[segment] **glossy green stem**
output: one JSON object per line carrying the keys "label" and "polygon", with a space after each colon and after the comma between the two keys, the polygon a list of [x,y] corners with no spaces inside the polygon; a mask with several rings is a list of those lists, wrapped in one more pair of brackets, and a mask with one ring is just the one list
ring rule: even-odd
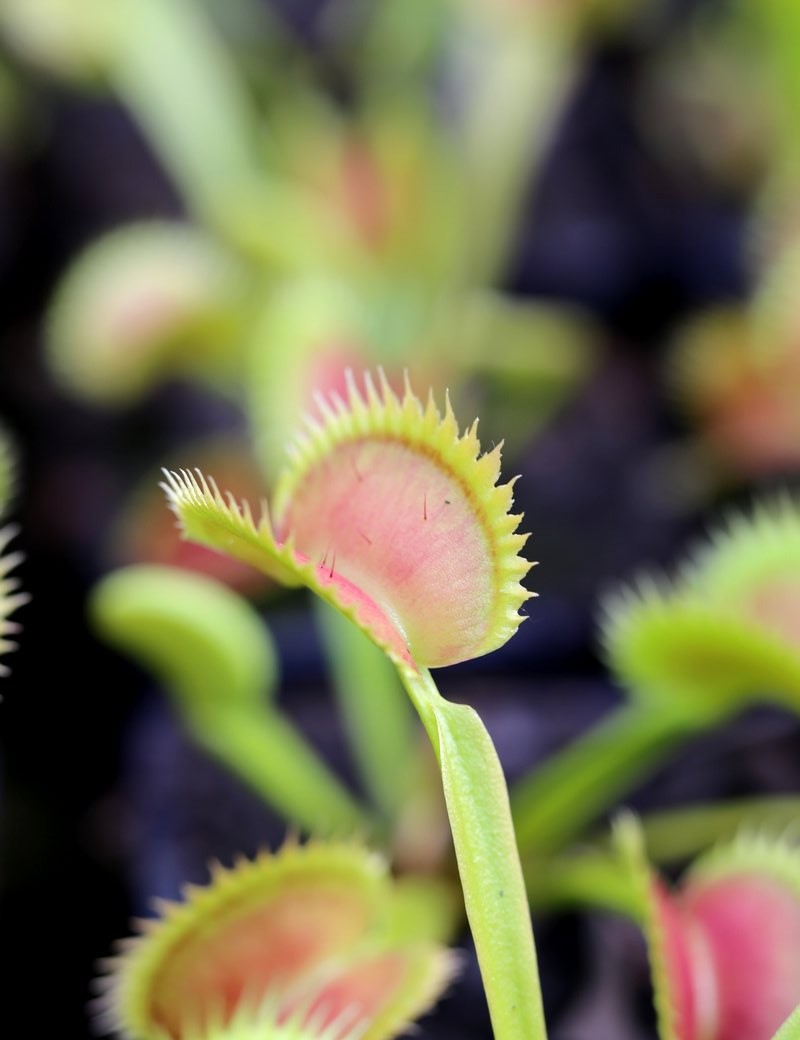
{"label": "glossy green stem", "polygon": [[193,0],[114,0],[120,4],[120,31],[108,60],[110,83],[132,114],[196,219],[206,224],[234,248],[267,269],[305,266],[319,263],[321,217],[299,185],[280,180],[265,166],[263,141],[266,131],[236,68],[236,64],[206,13]]}
{"label": "glossy green stem", "polygon": [[256,145],[258,130],[256,115],[243,87],[233,61],[202,10],[190,0],[125,0],[123,28],[110,61],[111,82],[134,116],[196,215],[214,224],[224,221],[225,210],[257,177]]}
{"label": "glossy green stem", "polygon": [[440,765],[445,796],[468,919],[473,936],[496,1040],[544,1040],[546,1033],[536,957],[526,891],[515,840],[504,776],[492,743],[479,717],[470,707],[451,703],[441,697],[429,672],[401,672],[402,679],[430,737]]}
{"label": "glossy green stem", "polygon": [[472,49],[472,65],[477,71],[468,93],[468,106],[463,133],[463,145],[466,152],[466,176],[471,177],[474,196],[472,213],[473,229],[482,246],[473,259],[475,281],[491,280],[501,270],[519,223],[519,212],[523,197],[548,143],[551,131],[573,77],[573,39],[567,26],[553,25],[553,18],[511,28],[491,13],[477,12],[474,25],[466,24],[467,45]]}
{"label": "glossy green stem", "polygon": [[273,696],[278,684],[277,657],[268,631],[253,608],[230,589],[205,577],[168,567],[134,566],[108,575],[94,589],[88,606],[93,624],[102,637],[153,672],[168,693],[177,714],[195,739],[298,827],[313,833],[363,834],[372,830],[374,823],[293,726],[274,705]]}
{"label": "glossy green stem", "polygon": [[640,918],[641,903],[637,893],[632,892],[628,877],[620,868],[619,857],[601,849],[589,849],[558,857],[523,860],[523,869],[531,904],[535,909],[567,905],[590,906],[622,914],[636,920]]}
{"label": "glossy green stem", "polygon": [[196,741],[221,761],[290,822],[310,834],[349,836],[356,833],[362,836],[376,830],[375,825],[334,774],[330,771],[289,720],[276,710],[266,709],[258,715],[250,711],[223,710],[190,717],[186,721]]}
{"label": "glossy green stem", "polygon": [[557,752],[512,788],[511,801],[519,846],[523,857],[556,852],[582,832],[586,825],[615,802],[618,797],[651,772],[679,745],[704,726],[698,720],[665,713],[647,706],[632,704],[619,710],[563,750]]}
{"label": "glossy green stem", "polygon": [[414,749],[414,717],[395,670],[387,656],[348,619],[318,598],[314,605],[329,661],[334,685],[355,760],[364,785],[373,802],[388,820],[394,819],[404,802]]}
{"label": "glossy green stem", "polygon": [[797,826],[800,821],[800,796],[748,798],[713,804],[706,804],[652,813],[641,818],[640,823],[648,856],[654,862],[664,864],[693,858],[717,842],[731,840],[744,827],[751,825],[775,831]]}

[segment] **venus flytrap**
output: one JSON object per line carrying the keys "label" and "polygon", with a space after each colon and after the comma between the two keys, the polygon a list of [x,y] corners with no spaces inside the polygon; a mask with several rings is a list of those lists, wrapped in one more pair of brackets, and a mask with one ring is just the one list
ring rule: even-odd
{"label": "venus flytrap", "polygon": [[650,870],[644,857],[641,836],[633,819],[626,819],[618,829],[618,840],[633,891],[638,891],[649,949],[660,1040],[769,1040],[800,1001],[800,849],[787,840],[744,832],[732,843],[720,845],[694,864],[678,892],[671,892]]}
{"label": "venus flytrap", "polygon": [[672,587],[647,586],[611,607],[606,639],[609,656],[616,673],[629,685],[644,691],[657,703],[674,702],[697,714],[724,715],[759,697],[773,700],[796,712],[800,707],[800,636],[794,622],[794,607],[800,595],[800,506],[789,495],[758,504],[749,516],[737,515],[684,565]]}
{"label": "venus flytrap", "polygon": [[396,928],[398,890],[381,858],[356,844],[315,842],[304,846],[288,844],[276,854],[263,854],[253,861],[241,861],[231,870],[215,864],[209,886],[187,886],[182,903],[159,903],[160,919],[140,921],[138,937],[121,944],[120,953],[106,962],[99,984],[98,1017],[102,1028],[139,1040],[390,1040],[436,1001],[455,971],[455,960],[449,952],[423,932],[416,935]]}
{"label": "venus flytrap", "polygon": [[439,762],[466,904],[497,1040],[539,1040],[545,1033],[530,920],[502,771],[487,733],[472,708],[447,702],[439,694],[428,670],[487,653],[503,644],[521,623],[518,611],[529,595],[519,583],[531,565],[516,554],[526,539],[515,532],[520,518],[511,514],[512,486],[498,485],[499,449],[481,457],[475,426],[462,436],[448,403],[443,417],[430,399],[425,408],[409,389],[399,400],[381,375],[379,390],[367,375],[363,395],[349,376],[347,400],[319,401],[322,421],[310,423],[277,487],[271,512],[264,502],[257,522],[248,506],[223,497],[212,480],[187,472],[168,474],[165,489],[186,537],[217,548],[258,567],[285,584],[306,585],[356,623],[392,659],[430,737]]}
{"label": "venus flytrap", "polygon": [[[19,590],[19,581],[10,575],[23,559],[22,553],[5,551],[18,531],[12,524],[6,524],[0,528],[0,657],[17,648],[16,644],[11,637],[19,631],[19,625],[10,619],[11,615],[30,598],[27,594]],[[16,455],[11,439],[7,433],[0,427],[0,521],[5,517],[14,492],[16,473]],[[0,676],[8,675],[9,668],[0,661]]]}
{"label": "venus flytrap", "polygon": [[[19,591],[19,581],[9,574],[21,561],[23,556],[17,552],[6,553],[9,543],[16,533],[15,527],[8,525],[0,530],[0,657],[17,648],[15,643],[10,637],[20,630],[18,624],[10,620],[10,616],[21,606],[27,602],[29,597],[26,593]],[[8,675],[8,667],[0,661],[0,676]]]}
{"label": "venus flytrap", "polygon": [[[401,293],[384,291],[380,301],[337,278],[316,276],[294,279],[275,287],[255,318],[248,340],[245,386],[247,413],[259,461],[271,484],[280,477],[285,445],[297,431],[299,415],[308,414],[321,418],[315,399],[335,393],[346,396],[345,370],[363,368],[372,358],[381,357],[388,363],[416,334],[408,329],[409,318],[401,304]],[[395,826],[397,813],[407,805],[408,777],[426,776],[413,739],[413,711],[392,664],[383,652],[334,611],[320,604],[316,614],[329,665],[329,670],[356,765],[365,788],[388,822]],[[412,329],[419,332],[420,318],[413,309]],[[424,834],[417,848],[430,843]]]}
{"label": "venus flytrap", "polygon": [[333,683],[355,761],[366,790],[386,821],[394,826],[407,803],[411,784],[417,772],[412,709],[409,705],[395,670],[379,648],[337,611],[318,601],[316,614],[319,628],[326,650]]}
{"label": "venus flytrap", "polygon": [[678,744],[757,701],[770,700],[797,712],[800,708],[800,633],[796,626],[795,604],[800,602],[800,507],[789,496],[757,507],[751,517],[737,516],[685,565],[672,585],[651,578],[606,600],[604,642],[612,673],[632,695],[631,702],[525,779],[511,793],[521,850],[535,864],[535,855],[558,850],[633,783],[657,766]]}
{"label": "venus flytrap", "polygon": [[248,282],[243,267],[217,240],[187,224],[153,221],[124,226],[95,241],[71,264],[51,303],[47,325],[47,344],[51,367],[62,383],[72,392],[98,404],[121,405],[136,400],[165,378],[185,376],[230,387],[237,370],[236,338],[244,316]]}

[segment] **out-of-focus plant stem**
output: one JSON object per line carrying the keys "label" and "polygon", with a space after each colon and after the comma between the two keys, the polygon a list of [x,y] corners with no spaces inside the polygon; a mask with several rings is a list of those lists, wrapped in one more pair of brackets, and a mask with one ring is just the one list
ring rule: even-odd
{"label": "out-of-focus plant stem", "polygon": [[266,267],[291,268],[308,263],[318,242],[318,213],[309,210],[305,196],[296,187],[275,177],[262,163],[260,138],[267,132],[224,43],[200,7],[188,0],[120,0],[119,27],[106,62],[111,85],[135,118],[196,219],[213,229],[232,245]]}
{"label": "out-of-focus plant stem", "polygon": [[219,218],[227,201],[251,186],[257,174],[256,147],[258,128],[256,116],[230,56],[203,13],[186,0],[126,0],[124,18],[110,61],[110,77],[197,216]]}
{"label": "out-of-focus plant stem", "polygon": [[334,774],[322,762],[291,723],[277,709],[266,709],[261,713],[224,709],[186,718],[186,723],[196,740],[244,781],[285,818],[309,833],[343,836],[372,834],[376,827]]}
{"label": "out-of-focus plant stem", "polygon": [[647,705],[631,704],[615,713],[563,750],[556,753],[512,788],[511,801],[519,846],[524,857],[556,852],[578,835],[590,821],[614,803],[615,799],[632,785],[655,769],[676,747],[706,726],[708,721],[664,712]]}
{"label": "out-of-focus plant stem", "polygon": [[715,843],[733,839],[738,832],[749,827],[768,833],[776,833],[800,826],[800,796],[775,796],[771,797],[745,798],[717,803],[698,805],[652,813],[643,817],[640,822],[646,850],[649,858],[657,863],[665,864],[692,858]]}
{"label": "out-of-focus plant stem", "polygon": [[151,670],[158,677],[179,716],[193,737],[296,826],[315,834],[361,835],[375,831],[375,823],[273,702],[278,680],[275,654],[269,634],[251,606],[231,590],[206,578],[167,567],[135,566],[110,574],[95,587],[90,603],[91,618],[103,638]]}
{"label": "out-of-focus plant stem", "polygon": [[573,78],[572,39],[567,27],[534,21],[516,29],[483,13],[475,15],[475,25],[466,20],[463,29],[465,53],[464,60],[471,72],[462,134],[466,171],[473,181],[472,231],[481,243],[481,249],[471,254],[481,267],[472,273],[477,281],[493,280],[503,266],[517,230],[524,193],[548,143],[549,135]]}
{"label": "out-of-focus plant stem", "polygon": [[414,717],[394,668],[384,653],[349,620],[320,600],[315,600],[315,610],[326,649],[332,677],[357,766],[367,791],[388,821],[394,819],[404,802],[414,748]]}
{"label": "out-of-focus plant stem", "polygon": [[639,920],[641,913],[641,903],[637,893],[632,891],[627,877],[620,869],[619,858],[602,849],[591,848],[555,857],[523,858],[523,868],[530,901],[534,909],[568,905],[587,906],[608,910]]}

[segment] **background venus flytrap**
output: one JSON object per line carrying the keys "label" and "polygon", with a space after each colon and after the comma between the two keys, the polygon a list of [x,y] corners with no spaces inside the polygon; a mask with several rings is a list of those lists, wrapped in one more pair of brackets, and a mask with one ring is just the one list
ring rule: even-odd
{"label": "background venus flytrap", "polygon": [[[28,600],[27,594],[20,590],[18,579],[12,573],[22,560],[22,553],[8,549],[19,529],[7,521],[0,529],[0,654],[4,655],[17,647],[11,638],[20,628],[10,616]],[[0,427],[0,521],[6,520],[12,505],[16,479],[17,460],[14,447],[9,435]],[[0,661],[0,675],[8,676],[8,664]]]}

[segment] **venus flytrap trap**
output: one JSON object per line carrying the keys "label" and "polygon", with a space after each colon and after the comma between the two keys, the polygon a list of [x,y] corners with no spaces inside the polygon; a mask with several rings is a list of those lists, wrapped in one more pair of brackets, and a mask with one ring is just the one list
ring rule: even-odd
{"label": "venus flytrap trap", "polygon": [[[18,580],[10,573],[23,561],[22,553],[13,551],[7,552],[8,546],[17,533],[16,527],[12,524],[6,524],[0,528],[0,657],[17,648],[12,638],[19,630],[19,625],[10,619],[12,614],[20,607],[28,602],[29,596],[20,590]],[[0,521],[5,518],[14,492],[16,477],[16,455],[11,439],[4,429],[0,426]],[[9,668],[0,661],[0,676],[8,675]]]}
{"label": "venus flytrap trap", "polygon": [[[16,643],[10,638],[20,630],[18,624],[10,619],[11,615],[21,606],[28,602],[28,595],[20,591],[18,580],[11,576],[11,572],[22,561],[22,555],[17,552],[6,552],[9,543],[16,533],[14,526],[7,525],[0,530],[0,657],[16,648]],[[0,661],[0,676],[7,675],[9,670],[5,664]]]}
{"label": "venus flytrap trap", "polygon": [[670,353],[667,375],[675,399],[696,431],[695,459],[702,461],[712,487],[735,479],[785,472],[798,464],[798,422],[794,404],[800,384],[800,371],[794,346],[794,302],[788,299],[772,299],[772,277],[785,277],[779,268],[787,266],[796,272],[797,254],[794,246],[794,256],[780,258],[759,287],[749,306],[717,308],[697,317],[682,330]]}
{"label": "venus flytrap trap", "polygon": [[649,949],[660,1040],[769,1040],[800,1001],[800,848],[786,839],[743,832],[733,843],[722,844],[695,862],[677,892],[672,892],[651,871],[644,856],[641,834],[633,818],[624,818],[617,827],[617,841],[632,889],[638,893]]}
{"label": "venus flytrap trap", "polygon": [[51,304],[47,326],[47,344],[52,370],[70,391],[97,404],[122,405],[138,399],[164,378],[187,376],[216,384],[231,383],[237,370],[237,351],[233,349],[245,311],[247,280],[242,265],[213,238],[188,224],[153,221],[124,226],[93,242],[69,267]]}
{"label": "venus flytrap trap", "polygon": [[271,513],[264,502],[257,522],[248,504],[223,497],[212,480],[185,472],[168,474],[165,490],[186,537],[227,552],[289,585],[306,585],[358,625],[391,658],[424,724],[438,757],[467,911],[484,980],[493,1026],[498,1040],[539,1040],[545,1033],[532,932],[502,771],[486,731],[472,709],[442,699],[428,669],[479,656],[504,644],[520,624],[519,608],[530,594],[519,584],[531,565],[517,554],[526,539],[515,532],[520,518],[510,513],[512,485],[498,485],[499,449],[481,457],[475,426],[461,436],[448,401],[443,417],[431,398],[425,408],[408,387],[400,400],[381,374],[379,390],[366,375],[364,395],[349,375],[347,399],[320,400],[321,422],[311,421],[276,489]]}
{"label": "venus flytrap trap", "polygon": [[137,1040],[390,1040],[433,1004],[451,980],[456,967],[453,955],[423,932],[417,935],[395,928],[397,889],[382,859],[357,844],[316,842],[303,846],[288,844],[276,854],[263,854],[253,861],[240,861],[232,870],[214,865],[210,886],[187,886],[183,903],[159,903],[160,918],[140,921],[138,936],[121,944],[121,953],[105,962],[97,1009],[101,1027]]}
{"label": "venus flytrap trap", "polygon": [[558,850],[633,783],[656,767],[678,744],[759,700],[770,700],[797,712],[800,708],[800,633],[796,628],[794,606],[800,599],[800,507],[788,496],[757,507],[751,516],[737,516],[682,568],[673,584],[648,577],[606,600],[603,638],[611,672],[632,696],[627,705],[523,780],[511,791],[520,848],[535,870],[535,856]]}
{"label": "venus flytrap trap", "polygon": [[681,570],[672,586],[649,584],[611,605],[605,643],[613,669],[628,686],[643,691],[657,703],[674,703],[699,716],[722,717],[759,698],[771,699],[796,712],[800,706],[800,635],[793,625],[794,607],[800,594],[800,506],[789,495],[757,505],[750,516],[735,515]]}

